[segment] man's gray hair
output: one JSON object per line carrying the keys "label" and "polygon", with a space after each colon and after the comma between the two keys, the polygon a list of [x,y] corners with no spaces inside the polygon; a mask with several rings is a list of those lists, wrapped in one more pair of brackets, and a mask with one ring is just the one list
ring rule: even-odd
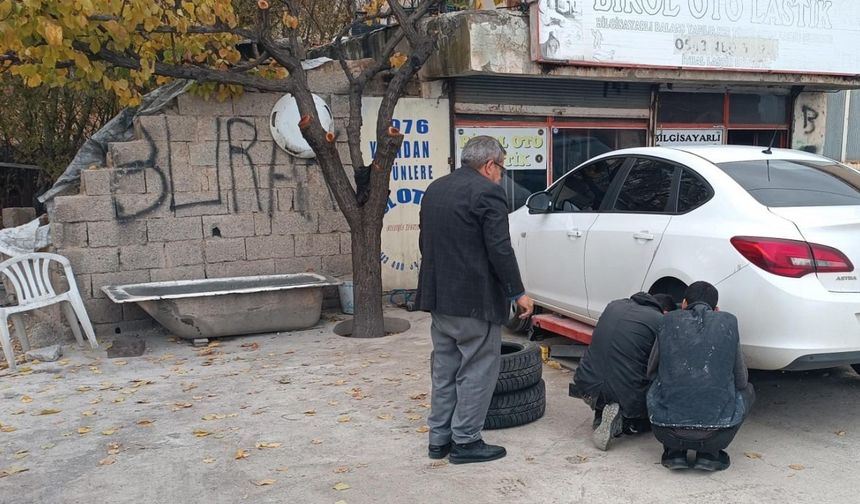
{"label": "man's gray hair", "polygon": [[499,163],[503,163],[506,153],[500,142],[495,138],[483,135],[470,139],[464,147],[461,154],[461,162],[462,166],[477,170],[489,161],[495,161]]}

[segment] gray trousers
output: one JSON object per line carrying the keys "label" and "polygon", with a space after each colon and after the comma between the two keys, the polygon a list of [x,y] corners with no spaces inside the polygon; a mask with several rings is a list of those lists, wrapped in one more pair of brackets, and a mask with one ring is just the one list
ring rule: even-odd
{"label": "gray trousers", "polygon": [[428,418],[429,442],[434,445],[443,445],[452,441],[458,444],[470,443],[481,439],[481,431],[498,378],[501,354],[501,326],[483,320],[432,313],[431,336],[434,350],[431,358],[432,378],[431,412]]}

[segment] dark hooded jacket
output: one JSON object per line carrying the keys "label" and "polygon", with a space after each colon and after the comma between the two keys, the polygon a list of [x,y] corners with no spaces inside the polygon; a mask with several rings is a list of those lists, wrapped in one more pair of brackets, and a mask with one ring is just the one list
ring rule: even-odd
{"label": "dark hooded jacket", "polygon": [[648,406],[651,422],[657,426],[692,429],[722,429],[740,425],[745,415],[745,408],[741,393],[736,382],[736,369],[739,363],[745,375],[745,368],[739,355],[739,337],[736,317],[730,313],[714,311],[705,303],[695,303],[686,309],[670,313],[663,318],[657,338],[658,354],[658,365],[655,379],[648,392]]}
{"label": "dark hooded jacket", "polygon": [[650,382],[647,377],[647,365],[660,321],[663,315],[659,302],[649,294],[640,292],[627,299],[616,300],[609,303],[601,315],[593,332],[591,344],[581,360],[574,377],[574,388],[578,394],[593,397],[601,404],[616,402],[620,405],[622,416],[629,418],[647,418],[647,413],[645,396]]}

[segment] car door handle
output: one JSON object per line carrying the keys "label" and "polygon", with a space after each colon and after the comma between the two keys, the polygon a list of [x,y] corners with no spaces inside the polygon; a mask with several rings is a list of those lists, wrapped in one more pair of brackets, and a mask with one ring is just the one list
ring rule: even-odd
{"label": "car door handle", "polygon": [[570,238],[577,238],[582,237],[583,233],[578,229],[571,229],[567,231],[567,236]]}
{"label": "car door handle", "polygon": [[633,234],[634,239],[641,240],[646,240],[650,241],[655,239],[655,236],[646,231],[641,231],[643,232],[638,232]]}

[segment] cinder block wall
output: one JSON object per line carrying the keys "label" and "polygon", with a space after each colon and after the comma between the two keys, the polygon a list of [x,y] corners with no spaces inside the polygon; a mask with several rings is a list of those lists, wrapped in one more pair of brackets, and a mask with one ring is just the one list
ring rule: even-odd
{"label": "cinder block wall", "polygon": [[[291,157],[273,143],[269,126],[269,114],[280,94],[247,92],[243,96],[223,103],[209,102],[186,94],[178,97],[173,107],[159,115],[137,118],[134,141],[110,144],[106,166],[84,170],[79,194],[56,197],[49,211],[52,237],[57,252],[70,258],[89,313],[99,333],[113,333],[129,322],[150,320],[136,305],[115,305],[102,294],[101,287],[109,284],[303,272],[310,271],[339,276],[351,272],[350,242],[347,225],[314,162]],[[336,94],[341,86],[320,75],[315,79],[317,92],[330,104],[341,132],[348,109],[346,97]]]}

